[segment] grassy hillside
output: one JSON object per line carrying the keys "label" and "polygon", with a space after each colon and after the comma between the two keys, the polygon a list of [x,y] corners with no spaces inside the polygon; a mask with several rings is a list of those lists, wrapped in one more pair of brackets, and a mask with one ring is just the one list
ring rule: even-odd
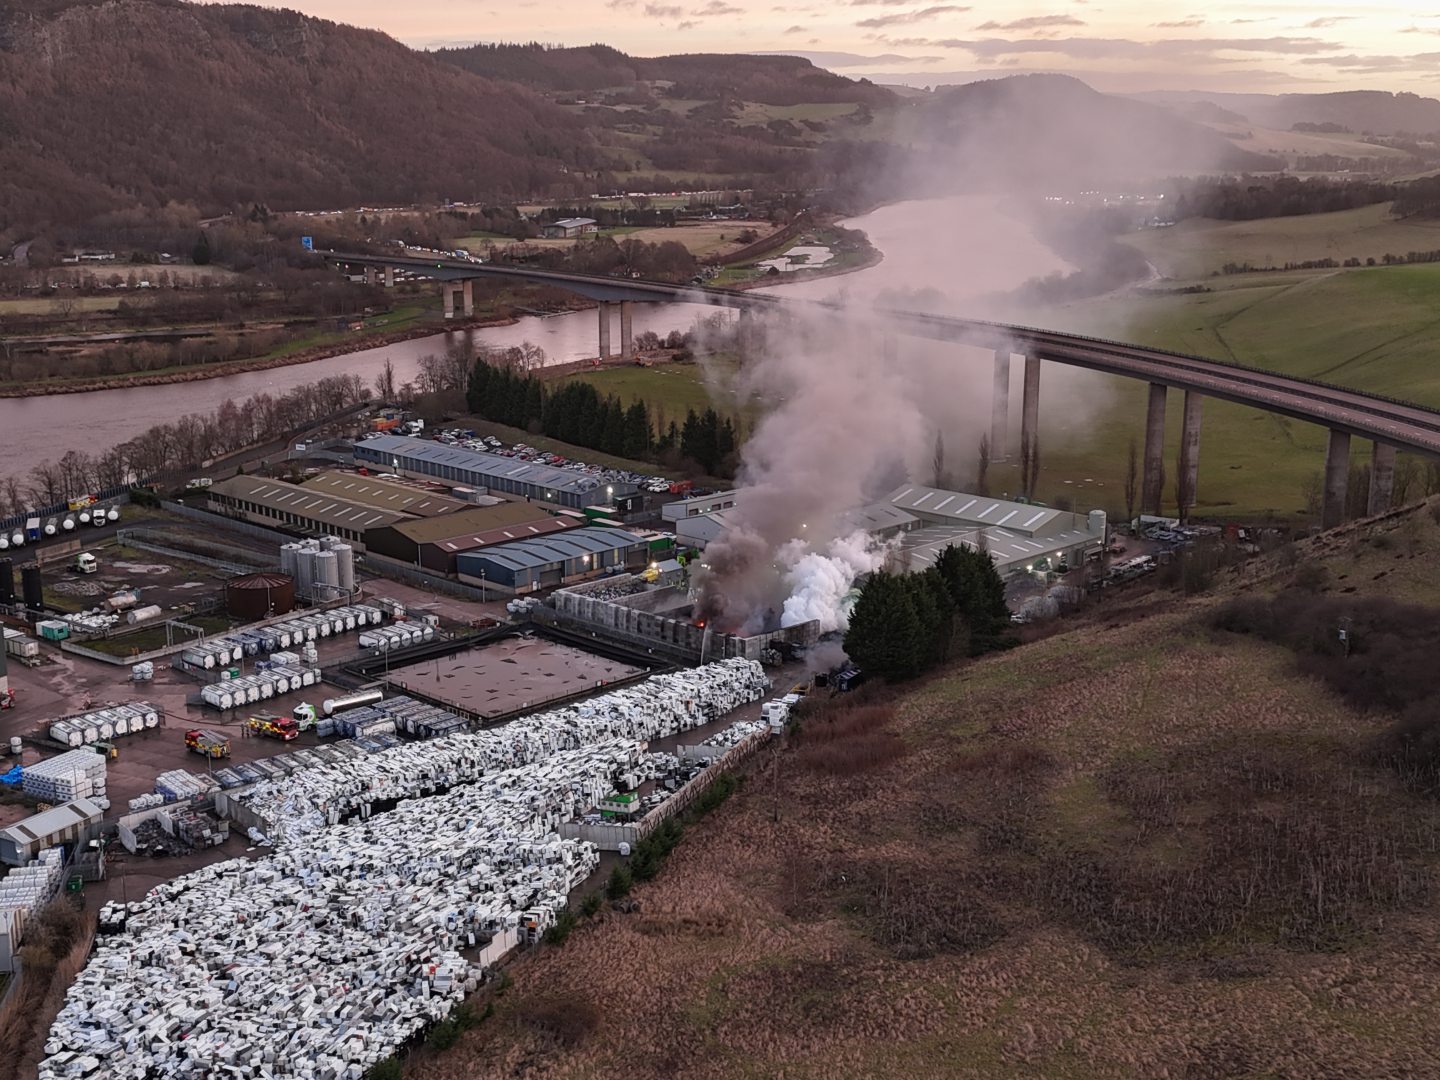
{"label": "grassy hillside", "polygon": [[1299,574],[1330,576],[1329,596],[1384,594],[1394,573],[1423,569],[1440,533],[1428,510],[1372,536],[1338,534],[1273,559],[1266,573],[1223,574],[1220,595],[1187,602],[1171,594],[1119,597],[1053,637],[949,671],[896,697],[804,720],[788,746],[753,766],[741,794],[691,831],[655,882],[637,887],[638,913],[605,912],[582,923],[565,944],[521,961],[494,1012],[447,1055],[425,1059],[423,1075],[446,1079],[523,1070],[526,1076],[869,1077],[1426,1076],[1440,1068],[1430,1029],[1440,998],[1430,959],[1440,939],[1435,897],[1440,805],[1377,759],[1377,740],[1394,718],[1357,711],[1301,669],[1289,648],[1213,628],[1213,612],[1232,597],[1292,588]]}
{"label": "grassy hillside", "polygon": [[[1313,274],[1246,275],[1216,280],[1213,293],[1108,300],[1047,313],[1044,323],[1167,349],[1241,362],[1440,407],[1440,373],[1430,361],[1440,343],[1440,318],[1431,299],[1440,284],[1440,265],[1419,265]],[[1304,516],[1308,488],[1322,467],[1327,434],[1322,427],[1211,399],[1204,404],[1198,513],[1214,517]],[[1042,469],[1041,498],[1076,491],[1063,481],[1092,477],[1098,482],[1083,489],[1097,504],[1118,510],[1129,441],[1142,444],[1146,388],[1132,381],[1093,376],[1086,384],[1097,387],[1104,403],[1096,413],[1076,415],[1072,401],[1041,392],[1042,426],[1052,433]],[[1183,394],[1169,394],[1166,502],[1172,502]],[[1352,447],[1353,463],[1367,463],[1370,445],[1358,439]]]}
{"label": "grassy hillside", "polygon": [[1404,255],[1409,252],[1440,250],[1440,222],[1415,219],[1395,220],[1387,203],[1341,212],[1235,222],[1192,219],[1167,229],[1146,231],[1125,237],[1125,242],[1140,249],[1165,276],[1180,280],[1203,279],[1230,263],[1264,268],[1329,258],[1341,262],[1348,258],[1379,259],[1386,254]]}

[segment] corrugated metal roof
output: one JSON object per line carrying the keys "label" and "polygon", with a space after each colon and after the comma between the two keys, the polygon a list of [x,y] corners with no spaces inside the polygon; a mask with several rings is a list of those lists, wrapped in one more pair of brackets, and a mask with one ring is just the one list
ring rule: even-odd
{"label": "corrugated metal roof", "polygon": [[296,514],[321,523],[360,531],[404,519],[405,515],[398,511],[385,511],[324,493],[315,493],[297,485],[247,476],[237,476],[216,483],[208,490],[212,493],[259,504],[271,510]]}
{"label": "corrugated metal roof", "polygon": [[602,487],[612,487],[615,495],[629,494],[639,489],[633,484],[626,482],[603,482],[598,478],[588,474],[430,441],[401,436],[381,435],[356,444],[356,451],[373,451],[381,456],[402,457],[427,461],[489,477],[503,477],[512,481],[579,495],[592,492]]}
{"label": "corrugated metal roof", "polygon": [[646,544],[644,538],[620,529],[605,527],[580,527],[556,535],[497,544],[478,552],[462,553],[457,557],[461,571],[478,560],[487,560],[514,570],[531,569],[581,558],[585,555],[622,550]]}
{"label": "corrugated metal roof", "polygon": [[1066,511],[978,495],[947,491],[921,485],[904,485],[893,491],[886,501],[927,521],[974,525],[980,527],[1000,526],[1030,535],[1052,534],[1056,529],[1074,526],[1078,518],[1083,521],[1083,516]]}
{"label": "corrugated metal roof", "polygon": [[472,504],[439,492],[428,491],[413,485],[359,475],[354,472],[325,472],[305,481],[301,486],[307,490],[328,494],[381,510],[399,512],[425,517],[431,517],[460,512],[472,507]]}
{"label": "corrugated metal roof", "polygon": [[72,827],[100,820],[103,816],[103,810],[91,800],[82,798],[62,804],[24,819],[0,830],[21,846],[27,846],[38,840],[42,840]]}

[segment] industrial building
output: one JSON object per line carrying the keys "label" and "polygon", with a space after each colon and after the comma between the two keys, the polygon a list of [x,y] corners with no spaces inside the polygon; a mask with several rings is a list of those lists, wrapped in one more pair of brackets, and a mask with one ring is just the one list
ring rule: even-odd
{"label": "industrial building", "polygon": [[613,569],[639,569],[647,565],[649,544],[645,538],[617,528],[593,526],[576,528],[560,534],[508,542],[456,555],[460,580],[514,594],[525,593],[582,580]]}
{"label": "industrial building", "polygon": [[598,229],[598,222],[594,219],[578,217],[561,219],[550,223],[543,224],[541,228],[542,236],[547,239],[570,239],[596,233]]}
{"label": "industrial building", "polygon": [[87,798],[80,798],[31,816],[0,830],[0,861],[11,866],[22,866],[45,848],[63,844],[82,844],[98,836],[104,811],[99,805]]}
{"label": "industrial building", "polygon": [[368,504],[284,482],[242,475],[217,482],[206,490],[211,511],[258,524],[283,527],[295,532],[319,535],[334,535],[356,544],[361,544],[366,530],[405,519],[407,515],[397,510],[380,510]]}
{"label": "industrial building", "polygon": [[464,511],[475,504],[417,486],[351,472],[331,471],[322,473],[303,482],[300,486],[306,490],[337,497],[385,511],[391,511],[421,518],[427,518]]}
{"label": "industrial building", "polygon": [[[734,501],[732,492],[727,506],[694,513],[678,513],[673,516],[666,514],[672,507],[685,505],[673,503],[662,508],[662,512],[673,525],[678,543],[689,546],[703,548],[736,525],[739,520],[739,511]],[[836,535],[844,535],[861,529],[883,538],[918,527],[920,519],[887,502],[868,505],[841,516],[835,528]],[[693,500],[701,503],[709,500]]]}
{"label": "industrial building", "polygon": [[661,508],[661,517],[668,522],[674,523],[682,520],[729,509],[735,506],[737,495],[736,490],[729,490],[702,496],[694,496],[668,503]]}
{"label": "industrial building", "polygon": [[367,551],[443,574],[456,574],[458,554],[498,544],[552,534],[579,527],[581,521],[573,517],[552,515],[537,503],[501,502],[494,506],[475,507],[453,514],[419,520],[399,521],[368,530],[364,536]]}
{"label": "industrial building", "polygon": [[354,456],[359,463],[378,465],[397,473],[438,480],[530,500],[577,509],[607,504],[617,497],[637,492],[635,484],[623,482],[606,483],[585,473],[403,436],[381,435],[355,443]]}
{"label": "industrial building", "polygon": [[1098,510],[1085,514],[919,485],[903,485],[888,496],[888,504],[917,520],[917,525],[903,534],[902,551],[906,568],[919,571],[929,567],[947,546],[960,545],[987,550],[1003,578],[1029,571],[1039,563],[1078,565],[1106,543],[1106,513]]}

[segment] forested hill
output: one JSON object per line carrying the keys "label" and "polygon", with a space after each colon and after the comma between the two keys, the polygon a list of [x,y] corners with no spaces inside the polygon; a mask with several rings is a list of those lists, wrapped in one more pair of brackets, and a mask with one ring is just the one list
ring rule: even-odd
{"label": "forested hill", "polygon": [[816,103],[890,104],[898,100],[892,92],[863,80],[855,81],[814,66],[810,61],[796,56],[733,54],[684,54],[650,58],[632,57],[605,45],[557,49],[538,44],[478,44],[470,47],[438,50],[434,55],[482,76],[507,79],[548,91],[580,93],[642,87],[646,95],[658,83],[667,97],[690,101],[737,100],[773,105]]}
{"label": "forested hill", "polygon": [[518,197],[584,185],[577,174],[604,165],[604,157],[578,118],[522,86],[477,76],[376,33],[269,8],[183,4],[172,0],[4,0],[0,5],[0,234],[16,226],[85,220],[107,211],[181,201],[212,211],[257,201],[284,208],[320,208],[444,198]]}

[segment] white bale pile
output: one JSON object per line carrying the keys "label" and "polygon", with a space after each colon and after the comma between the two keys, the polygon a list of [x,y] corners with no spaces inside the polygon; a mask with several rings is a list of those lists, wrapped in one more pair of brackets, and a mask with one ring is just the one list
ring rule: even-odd
{"label": "white bale pile", "polygon": [[492,772],[543,760],[556,753],[615,739],[648,741],[699,727],[765,694],[770,682],[759,662],[737,658],[668,674],[560,709],[523,717],[501,727],[473,733],[455,733],[427,742],[401,745],[363,760],[305,770],[291,777],[260,783],[235,798],[263,821],[263,830],[279,844],[336,823],[376,802],[420,796],[476,780]]}
{"label": "white bale pile", "polygon": [[703,741],[700,745],[706,747],[713,747],[723,751],[735,746],[757,733],[770,733],[770,724],[764,721],[739,721]]}
{"label": "white bale pile", "polygon": [[64,851],[60,846],[41,850],[29,864],[12,869],[0,882],[0,911],[35,912],[52,898],[58,889],[65,865]]}
{"label": "white bale pile", "polygon": [[70,751],[32,765],[24,767],[21,780],[22,789],[27,795],[54,804],[58,804],[95,796],[97,783],[103,793],[106,776],[106,758],[90,748]]}
{"label": "white bale pile", "polygon": [[96,951],[69,991],[45,1045],[40,1080],[59,1080],[76,1054],[93,1057],[101,1074],[116,1079],[205,1075],[355,1078],[448,1012],[477,984],[478,973],[457,951],[526,923],[547,927],[571,890],[598,866],[598,851],[588,843],[554,839],[551,830],[608,792],[622,775],[649,769],[639,743],[610,741],[494,775],[434,798],[411,801],[371,820],[314,831],[274,855],[213,865],[157,887],[145,900],[129,905],[123,932],[97,938]]}

